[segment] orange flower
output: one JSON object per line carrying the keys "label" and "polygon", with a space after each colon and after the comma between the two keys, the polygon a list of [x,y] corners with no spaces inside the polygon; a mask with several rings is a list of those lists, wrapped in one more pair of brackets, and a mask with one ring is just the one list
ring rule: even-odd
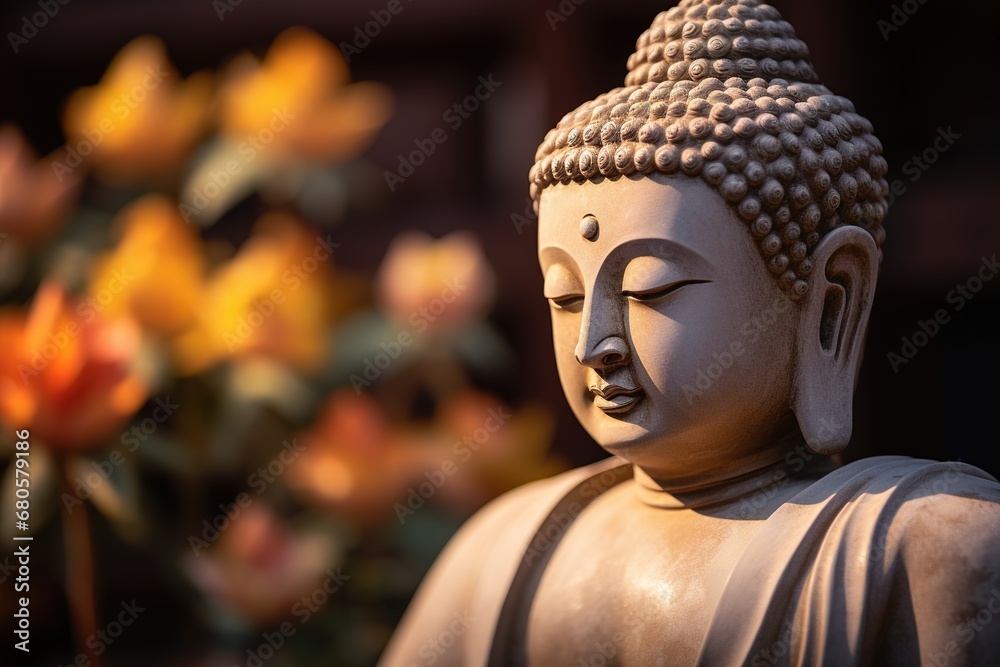
{"label": "orange flower", "polygon": [[220,125],[233,142],[246,142],[250,145],[274,144],[266,148],[269,154],[289,153],[317,161],[336,162],[355,155],[368,147],[377,132],[391,117],[392,99],[388,89],[379,84],[368,82],[349,84],[349,69],[343,56],[336,47],[312,31],[302,28],[290,28],[277,36],[262,63],[248,53],[238,57],[227,73],[220,92]]}
{"label": "orange flower", "polygon": [[393,428],[374,398],[345,388],[329,397],[312,429],[300,437],[305,449],[299,461],[285,473],[287,484],[307,502],[358,524],[378,524],[394,518],[404,522],[428,503],[451,510],[458,514],[469,514],[499,494],[524,483],[558,473],[566,468],[565,463],[548,455],[554,426],[552,416],[540,408],[526,407],[515,412],[491,395],[468,391],[449,397],[439,410],[433,423],[419,427]]}
{"label": "orange flower", "polygon": [[70,300],[60,285],[51,281],[40,287],[27,317],[11,312],[0,314],[0,347],[4,352],[0,359],[0,418],[12,429],[29,429],[33,437],[59,452],[77,452],[96,445],[122,427],[147,398],[147,384],[135,371],[141,340],[139,327],[130,318],[111,321],[101,317],[81,303]]}
{"label": "orange flower", "polygon": [[505,491],[528,482],[553,475],[566,469],[565,463],[548,455],[554,431],[554,418],[541,407],[526,406],[515,411],[503,404],[497,397],[474,391],[465,391],[449,396],[436,415],[437,427],[443,431],[442,441],[451,448],[444,453],[448,457],[455,456],[454,448],[459,448],[460,473],[475,481],[483,496],[479,500],[480,504]]}
{"label": "orange flower", "polygon": [[7,233],[29,243],[34,243],[49,237],[64,220],[75,201],[80,176],[74,174],[61,178],[51,169],[57,154],[36,162],[36,155],[17,128],[12,125],[5,125],[0,128],[0,242],[5,241]]}
{"label": "orange flower", "polygon": [[282,360],[302,372],[315,372],[325,360],[328,328],[335,314],[348,307],[353,298],[351,288],[335,280],[332,264],[335,245],[330,236],[316,235],[286,213],[272,213],[264,217],[233,259],[218,268],[209,278],[194,327],[179,337],[177,351],[183,372],[198,372],[224,359],[261,355]]}
{"label": "orange flower", "polygon": [[142,36],[127,44],[114,58],[98,85],[77,90],[69,101],[64,119],[64,130],[68,139],[67,155],[62,169],[68,173],[84,162],[93,165],[103,179],[116,184],[128,184],[161,178],[176,171],[193,148],[205,129],[212,92],[211,77],[206,73],[196,73],[183,82],[168,59],[162,42],[156,37]]}
{"label": "orange flower", "polygon": [[288,484],[309,502],[359,523],[383,521],[392,515],[393,504],[405,500],[406,489],[420,469],[420,452],[401,434],[393,431],[377,403],[366,395],[356,395],[352,390],[344,389],[332,395],[325,404],[316,423],[310,431],[302,436],[305,451],[296,465],[288,470]]}
{"label": "orange flower", "polygon": [[148,330],[168,337],[193,323],[203,285],[205,269],[202,244],[199,235],[181,219],[176,205],[164,196],[147,195],[124,209],[117,218],[121,228],[121,240],[113,250],[97,260],[90,277],[88,305],[110,316],[131,314]]}
{"label": "orange flower", "polygon": [[330,599],[349,577],[332,566],[338,556],[338,548],[331,537],[318,531],[292,531],[283,524],[278,516],[260,500],[255,500],[227,518],[228,526],[223,528],[216,542],[204,552],[197,551],[185,561],[187,572],[197,586],[212,600],[251,626],[262,627],[316,611]]}
{"label": "orange flower", "polygon": [[454,232],[438,240],[422,232],[407,232],[396,237],[383,260],[378,277],[378,290],[381,302],[392,318],[401,326],[411,326],[413,319],[419,318],[433,332],[453,332],[483,316],[492,304],[495,292],[495,276],[477,238],[471,232]]}

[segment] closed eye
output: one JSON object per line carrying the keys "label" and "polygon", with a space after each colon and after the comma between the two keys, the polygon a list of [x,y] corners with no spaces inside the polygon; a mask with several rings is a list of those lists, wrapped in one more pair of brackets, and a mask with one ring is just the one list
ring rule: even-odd
{"label": "closed eye", "polygon": [[557,308],[570,311],[575,312],[582,308],[584,297],[581,295],[567,295],[559,297],[549,298],[549,301]]}
{"label": "closed eye", "polygon": [[666,296],[688,285],[701,284],[711,282],[706,280],[684,280],[657,287],[652,288],[648,290],[639,290],[623,291],[622,295],[640,302],[649,302],[657,300]]}

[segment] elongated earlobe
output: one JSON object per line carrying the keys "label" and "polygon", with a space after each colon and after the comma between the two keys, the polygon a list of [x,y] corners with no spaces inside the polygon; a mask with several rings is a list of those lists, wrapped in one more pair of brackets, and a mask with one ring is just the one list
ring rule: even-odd
{"label": "elongated earlobe", "polygon": [[801,430],[810,448],[820,454],[829,455],[843,450],[850,441],[852,430],[854,387],[860,365],[869,316],[875,291],[878,269],[878,249],[872,236],[859,227],[845,226],[833,230],[822,239],[812,255],[815,265],[808,293],[803,301],[796,353],[793,408]]}

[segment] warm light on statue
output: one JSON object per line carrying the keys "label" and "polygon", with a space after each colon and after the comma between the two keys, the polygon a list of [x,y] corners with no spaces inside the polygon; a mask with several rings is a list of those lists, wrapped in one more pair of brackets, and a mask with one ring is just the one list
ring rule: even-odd
{"label": "warm light on statue", "polygon": [[1000,483],[973,466],[881,456],[838,467],[832,459],[852,438],[853,396],[881,259],[887,166],[870,123],[818,82],[805,46],[773,7],[750,0],[687,0],[656,18],[630,59],[625,85],[567,114],[541,144],[529,180],[539,219],[538,256],[551,309],[554,351],[566,400],[587,432],[615,458],[518,489],[481,510],[457,535],[427,577],[382,661],[388,667],[423,664],[428,641],[445,636],[457,613],[475,617],[436,665],[821,665],[1000,664],[1000,623],[967,633],[963,624],[1000,599]]}

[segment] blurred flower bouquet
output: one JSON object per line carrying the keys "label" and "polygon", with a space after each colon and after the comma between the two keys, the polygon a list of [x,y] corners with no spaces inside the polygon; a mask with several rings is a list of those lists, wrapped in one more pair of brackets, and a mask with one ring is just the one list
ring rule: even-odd
{"label": "blurred flower bouquet", "polygon": [[[205,653],[246,664],[277,648],[260,637],[284,636],[279,664],[371,664],[425,569],[461,520],[498,493],[562,468],[547,454],[553,426],[549,414],[528,405],[514,410],[490,388],[513,362],[506,341],[488,322],[496,280],[475,236],[460,232],[438,240],[412,232],[393,242],[374,282],[337,266],[336,229],[373,172],[361,155],[392,114],[392,95],[378,83],[352,83],[341,52],[310,30],[290,29],[278,36],[263,59],[240,54],[217,73],[200,72],[182,79],[156,38],[140,37],[121,49],[98,84],[73,93],[64,115],[65,146],[40,160],[15,126],[0,127],[0,294],[8,305],[0,309],[0,446],[8,461],[0,493],[4,539],[15,533],[58,544],[61,526],[66,595],[75,636],[74,649],[96,666],[102,658],[88,640],[101,624],[101,568],[122,544],[144,544],[167,556],[151,576],[185,582],[191,594],[177,597],[198,610],[199,626],[215,639]],[[15,431],[30,433],[28,526],[15,525]],[[115,528],[114,541],[95,541],[94,519]]]}

